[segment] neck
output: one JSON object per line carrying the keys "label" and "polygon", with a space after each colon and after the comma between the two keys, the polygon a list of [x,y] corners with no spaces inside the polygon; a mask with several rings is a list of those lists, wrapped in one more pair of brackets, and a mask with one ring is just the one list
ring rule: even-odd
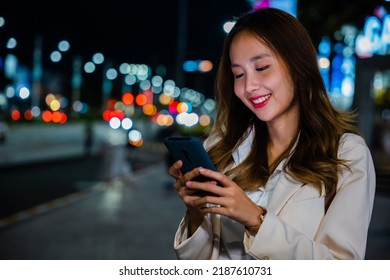
{"label": "neck", "polygon": [[298,120],[293,118],[286,119],[286,121],[272,124],[267,124],[269,133],[269,140],[267,148],[269,164],[271,164],[288,148],[291,143],[295,138],[298,132]]}

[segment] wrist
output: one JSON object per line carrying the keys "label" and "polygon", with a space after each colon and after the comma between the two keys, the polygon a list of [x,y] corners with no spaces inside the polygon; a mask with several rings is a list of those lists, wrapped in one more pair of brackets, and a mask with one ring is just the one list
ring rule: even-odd
{"label": "wrist", "polygon": [[258,206],[260,209],[261,210],[257,216],[257,222],[255,225],[251,226],[245,226],[245,230],[248,231],[246,232],[253,236],[256,235],[262,224],[265,218],[266,213],[267,215],[267,210],[264,208],[260,206]]}
{"label": "wrist", "polygon": [[192,235],[202,223],[203,221],[204,215],[200,215],[193,213],[187,209],[186,214],[186,221],[188,225],[188,237],[192,236]]}

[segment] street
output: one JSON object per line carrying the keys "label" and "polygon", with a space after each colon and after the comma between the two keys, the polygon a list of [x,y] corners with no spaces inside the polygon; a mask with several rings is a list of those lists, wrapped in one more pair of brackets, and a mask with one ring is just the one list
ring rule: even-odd
{"label": "street", "polygon": [[[184,212],[184,206],[173,189],[172,182],[166,172],[165,151],[159,143],[150,143],[139,149],[131,148],[121,145],[107,145],[103,138],[109,136],[111,132],[103,129],[100,140],[96,139],[92,155],[86,155],[83,147],[82,134],[76,132],[81,128],[77,126],[66,132],[68,139],[56,144],[46,138],[58,139],[48,132],[45,140],[28,144],[39,149],[41,153],[30,153],[30,158],[35,158],[18,164],[14,162],[9,165],[3,164],[0,168],[1,187],[0,192],[0,259],[94,259],[176,259],[172,247],[174,232]],[[377,191],[369,234],[366,259],[390,259],[390,196],[386,185],[388,176],[378,181],[383,185]],[[0,153],[9,155],[11,150],[18,158],[16,141],[8,145],[9,150],[5,151],[5,146],[0,147]],[[38,160],[38,154],[42,155],[44,150],[48,153],[49,160]],[[127,167],[113,170],[113,160],[120,161],[118,166]],[[74,152],[64,156],[62,146]],[[26,147],[22,152],[27,156],[29,151]],[[113,156],[118,154],[124,157]]]}
{"label": "street", "polygon": [[[161,147],[149,148],[150,152],[126,146],[123,141],[123,132],[109,129],[105,124],[100,123],[94,126],[94,142],[91,155],[86,153],[84,145],[83,126],[78,124],[62,128],[50,126],[22,127],[14,128],[6,144],[0,147],[1,156],[0,175],[1,184],[0,195],[0,259],[175,259],[172,247],[173,235],[183,211],[183,207],[172,187],[171,180],[166,173],[165,154]],[[25,142],[26,134],[32,136]]]}
{"label": "street", "polygon": [[0,219],[31,208],[58,198],[80,191],[84,188],[93,186],[93,184],[102,180],[103,165],[101,157],[93,157],[89,158],[81,157],[76,158],[30,164],[16,167],[0,169],[1,186],[0,193]]}

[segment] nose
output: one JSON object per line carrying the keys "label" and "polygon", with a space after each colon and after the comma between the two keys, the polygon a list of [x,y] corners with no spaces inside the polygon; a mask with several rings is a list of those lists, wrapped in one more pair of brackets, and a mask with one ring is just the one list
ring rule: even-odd
{"label": "nose", "polygon": [[251,73],[247,73],[245,83],[245,90],[250,93],[260,88],[261,86],[260,80],[256,79],[255,75]]}

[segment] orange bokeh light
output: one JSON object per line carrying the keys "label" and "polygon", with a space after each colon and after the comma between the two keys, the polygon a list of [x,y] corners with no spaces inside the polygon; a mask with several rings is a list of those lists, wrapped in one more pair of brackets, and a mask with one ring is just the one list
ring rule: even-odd
{"label": "orange bokeh light", "polygon": [[145,115],[152,116],[156,114],[157,110],[156,106],[155,106],[152,104],[145,104],[143,107],[143,111]]}
{"label": "orange bokeh light", "polygon": [[136,103],[138,106],[142,106],[146,104],[147,102],[147,96],[145,94],[141,93],[137,95],[136,98]]}
{"label": "orange bokeh light", "polygon": [[212,70],[213,68],[213,63],[209,60],[204,60],[200,62],[198,67],[201,72],[208,72]]}
{"label": "orange bokeh light", "polygon": [[42,119],[44,122],[48,122],[52,121],[52,113],[49,111],[44,111],[42,114]]}
{"label": "orange bokeh light", "polygon": [[62,116],[60,112],[56,111],[52,113],[52,121],[56,123],[60,123],[62,119]]}
{"label": "orange bokeh light", "polygon": [[62,124],[66,123],[67,119],[67,115],[65,113],[61,113],[61,118],[60,123]]}
{"label": "orange bokeh light", "polygon": [[122,101],[125,105],[129,105],[133,104],[134,100],[134,97],[132,93],[124,93],[122,97]]}

